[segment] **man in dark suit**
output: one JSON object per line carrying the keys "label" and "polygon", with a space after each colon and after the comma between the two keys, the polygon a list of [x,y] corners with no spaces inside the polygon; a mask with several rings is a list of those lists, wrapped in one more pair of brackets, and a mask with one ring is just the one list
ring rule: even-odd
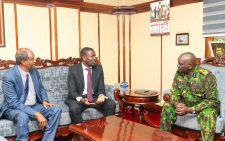
{"label": "man in dark suit", "polygon": [[44,135],[42,139],[44,141],[53,141],[57,129],[61,114],[62,110],[60,107],[56,107],[48,102],[48,99],[46,91],[43,86],[38,71],[33,67],[34,63],[34,53],[30,49],[24,48],[20,48],[16,53],[16,65],[5,73],[3,77],[2,88],[4,96],[4,101],[2,106],[2,110],[0,113],[0,117],[2,117],[12,121],[16,124],[16,140],[21,141],[27,141],[29,132],[28,126],[29,118],[36,118],[39,124],[39,128],[45,131]]}
{"label": "man in dark suit", "polygon": [[92,48],[86,47],[81,50],[80,54],[82,61],[80,64],[77,64],[69,68],[68,79],[68,84],[69,94],[65,101],[65,102],[69,107],[70,116],[72,121],[72,123],[79,123],[83,122],[83,120],[81,116],[82,111],[89,107],[97,109],[102,112],[105,116],[115,114],[115,108],[116,106],[114,101],[105,96],[105,90],[104,77],[103,70],[101,65],[95,63],[96,61],[96,56],[95,52]]}

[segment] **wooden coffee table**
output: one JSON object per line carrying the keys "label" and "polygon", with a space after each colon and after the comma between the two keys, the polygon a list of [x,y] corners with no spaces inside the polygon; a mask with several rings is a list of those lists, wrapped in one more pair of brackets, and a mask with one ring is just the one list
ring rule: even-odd
{"label": "wooden coffee table", "polygon": [[69,126],[69,130],[74,134],[74,138],[78,137],[76,136],[81,136],[91,141],[188,141],[187,139],[177,136],[167,132],[138,123],[137,123],[130,121],[114,116],[109,116],[103,118],[89,121],[79,124],[74,124]]}

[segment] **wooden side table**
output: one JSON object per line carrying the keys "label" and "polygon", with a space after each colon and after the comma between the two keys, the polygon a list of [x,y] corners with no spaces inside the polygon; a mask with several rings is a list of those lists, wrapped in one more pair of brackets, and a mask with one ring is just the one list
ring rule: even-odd
{"label": "wooden side table", "polygon": [[117,90],[117,94],[115,94],[115,97],[117,101],[118,99],[120,106],[120,113],[123,113],[123,110],[126,105],[132,105],[132,107],[136,104],[140,105],[139,109],[140,111],[140,115],[139,122],[142,123],[144,119],[150,126],[158,128],[158,125],[156,125],[149,119],[147,115],[144,111],[145,111],[145,106],[154,105],[160,101],[159,97],[159,93],[158,91],[150,90],[128,90],[128,91],[123,93],[121,96]]}

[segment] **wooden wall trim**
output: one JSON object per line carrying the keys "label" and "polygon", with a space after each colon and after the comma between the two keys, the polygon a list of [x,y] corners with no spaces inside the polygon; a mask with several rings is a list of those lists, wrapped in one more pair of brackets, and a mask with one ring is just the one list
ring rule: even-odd
{"label": "wooden wall trim", "polygon": [[131,85],[132,84],[131,81],[132,83],[131,78],[132,80],[131,76],[132,78],[131,71],[131,15],[129,15],[129,89],[131,89]]}
{"label": "wooden wall trim", "polygon": [[49,14],[49,28],[50,32],[49,30],[50,34],[50,59],[52,60],[53,59],[52,56],[52,21],[51,12],[51,8],[48,8]]}
{"label": "wooden wall trim", "polygon": [[205,57],[207,58],[208,57],[212,57],[212,56],[209,46],[209,42],[214,40],[214,37],[206,37],[205,40]]}
{"label": "wooden wall trim", "polygon": [[93,3],[85,2],[84,2],[81,0],[74,1],[68,0],[62,0],[64,1],[58,0],[51,1],[45,0],[11,0],[5,0],[4,2],[8,3],[12,3],[24,5],[30,6],[45,7],[62,7],[71,8],[80,9],[80,11],[85,12],[102,13],[108,14],[112,14],[112,10],[113,11],[115,6],[106,5]]}
{"label": "wooden wall trim", "polygon": [[161,96],[159,97],[162,97],[162,85],[163,73],[162,75],[163,69],[163,64],[162,66],[163,62],[163,35],[160,36],[161,41],[160,39],[161,44],[160,42],[161,46],[160,49],[161,47],[160,52],[160,92]]}
{"label": "wooden wall trim", "polygon": [[[81,51],[81,22],[80,9],[78,9],[78,25],[79,39],[79,52]],[[80,54],[80,52],[79,55],[79,57],[81,57]],[[75,50],[75,52],[76,52],[76,51]]]}
{"label": "wooden wall trim", "polygon": [[15,23],[15,34],[16,38],[15,36],[16,40],[16,50],[20,49],[19,48],[19,44],[18,33],[18,24],[17,11],[17,7],[15,3],[14,4],[14,9]]}
{"label": "wooden wall trim", "polygon": [[98,52],[99,60],[102,60],[100,59],[101,57],[101,53],[100,55],[101,51],[100,40],[100,17],[99,12],[97,16],[98,16]]}
{"label": "wooden wall trim", "polygon": [[117,15],[117,29],[118,43],[118,49],[117,47],[118,51],[117,55],[118,53],[118,60],[117,58],[118,64],[118,83],[120,83],[120,17],[121,16]]}
{"label": "wooden wall trim", "polygon": [[125,37],[125,15],[122,15],[122,27],[123,25],[122,30],[122,34],[123,42],[122,40],[123,46],[123,81],[126,82],[126,52]]}
{"label": "wooden wall trim", "polygon": [[54,23],[55,37],[55,59],[58,60],[58,27],[57,24],[58,26],[57,21],[57,9],[58,8],[54,7]]}
{"label": "wooden wall trim", "polygon": [[[72,0],[74,1],[68,0],[29,0],[6,0],[3,2],[9,3],[13,3],[31,6],[48,7],[62,7],[79,9],[83,12],[88,12],[99,13],[112,14],[114,10],[115,11],[116,6],[107,5],[92,3],[87,2],[83,2],[83,0]],[[148,12],[150,9],[150,3],[155,2],[160,0],[154,0],[156,1],[147,2],[139,4],[133,5],[135,11],[138,13],[144,12]],[[200,2],[204,1],[202,0],[171,0],[171,7],[173,7],[188,4]]]}

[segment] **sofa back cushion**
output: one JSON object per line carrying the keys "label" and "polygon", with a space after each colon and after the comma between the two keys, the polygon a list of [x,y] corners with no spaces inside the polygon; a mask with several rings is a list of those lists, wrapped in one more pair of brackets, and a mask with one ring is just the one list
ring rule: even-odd
{"label": "sofa back cushion", "polygon": [[61,102],[65,100],[68,94],[68,88],[67,83],[68,71],[69,67],[67,66],[58,66],[54,67],[50,67],[41,69],[38,69],[44,88],[46,89],[49,100],[49,102],[57,104],[59,102]]}
{"label": "sofa back cushion", "polygon": [[4,73],[8,70],[0,70],[0,109],[2,107],[3,99],[4,101],[4,96],[2,90],[2,82]]}
{"label": "sofa back cushion", "polygon": [[210,71],[214,74],[217,80],[217,86],[218,90],[219,98],[221,102],[225,103],[225,89],[224,85],[225,81],[225,67],[219,67],[206,64],[201,64],[203,65],[199,65],[202,67],[209,70]]}

